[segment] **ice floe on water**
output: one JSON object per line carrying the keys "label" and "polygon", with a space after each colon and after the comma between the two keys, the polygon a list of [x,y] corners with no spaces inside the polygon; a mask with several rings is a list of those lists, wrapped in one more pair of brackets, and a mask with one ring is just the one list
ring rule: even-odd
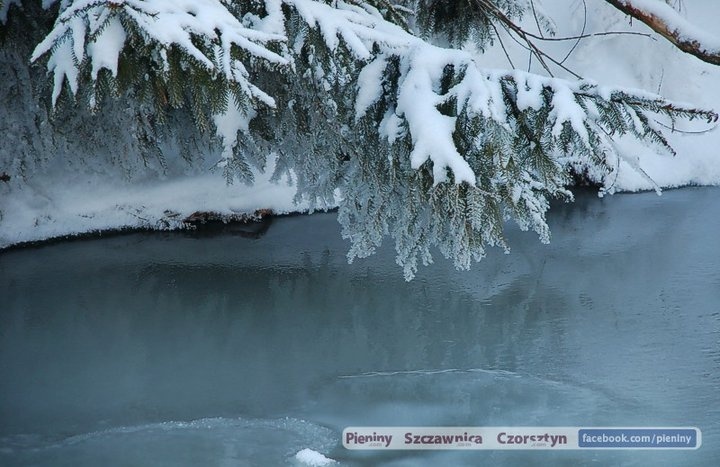
{"label": "ice floe on water", "polygon": [[262,419],[228,418],[220,417],[186,421],[170,421],[132,426],[123,426],[56,439],[29,435],[19,435],[0,438],[0,465],[53,465],[82,466],[156,465],[191,466],[200,465],[229,466],[298,464],[308,466],[324,466],[335,462],[320,453],[329,451],[338,444],[337,435],[327,428],[296,418]]}

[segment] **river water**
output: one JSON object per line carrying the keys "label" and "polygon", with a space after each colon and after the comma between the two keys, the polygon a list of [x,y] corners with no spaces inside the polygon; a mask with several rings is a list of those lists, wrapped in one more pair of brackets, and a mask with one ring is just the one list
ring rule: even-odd
{"label": "river water", "polygon": [[[575,203],[555,205],[548,218],[553,235],[550,245],[541,245],[535,236],[508,225],[509,255],[494,250],[469,272],[459,272],[439,257],[407,284],[388,245],[371,258],[348,265],[335,213],[280,218],[257,240],[229,232],[201,236],[184,233],[142,233],[61,243],[0,253],[0,465],[76,466],[177,465],[265,466],[294,464],[294,454],[307,447],[347,465],[718,465],[720,454],[720,188],[691,188],[656,194],[616,195],[602,199],[582,192]],[[348,451],[339,442],[344,426],[696,426],[703,431],[703,447],[690,451]]]}

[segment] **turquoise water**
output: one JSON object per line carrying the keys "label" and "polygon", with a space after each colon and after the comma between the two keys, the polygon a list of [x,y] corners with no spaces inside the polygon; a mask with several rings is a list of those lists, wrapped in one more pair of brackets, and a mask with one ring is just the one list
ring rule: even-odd
{"label": "turquoise water", "polygon": [[[716,465],[720,456],[720,189],[702,188],[651,194],[617,195],[603,199],[581,193],[576,203],[554,206],[548,219],[553,233],[551,245],[541,245],[533,234],[508,226],[509,256],[494,250],[469,272],[459,272],[439,257],[407,284],[390,248],[348,266],[334,213],[280,218],[258,240],[227,233],[200,236],[181,233],[134,234],[62,243],[0,253],[0,465],[81,466],[108,465],[287,465],[300,449],[311,448],[346,465]],[[362,452],[345,450],[339,442],[343,427],[364,425],[471,426],[697,426],[703,431],[703,446],[695,451],[594,451]]]}

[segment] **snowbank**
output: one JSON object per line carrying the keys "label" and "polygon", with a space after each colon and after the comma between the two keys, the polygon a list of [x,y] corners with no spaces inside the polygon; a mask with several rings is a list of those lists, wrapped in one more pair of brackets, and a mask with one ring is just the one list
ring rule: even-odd
{"label": "snowbank", "polygon": [[[720,111],[720,67],[711,65],[679,50],[639,21],[630,22],[627,16],[603,2],[588,2],[587,23],[586,32],[611,31],[630,31],[648,33],[652,38],[622,35],[596,37],[582,41],[565,64],[585,77],[606,85],[638,88],[657,93],[673,101],[686,102]],[[620,142],[627,155],[637,158],[639,164],[660,188],[668,188],[692,185],[720,185],[720,130],[714,125],[698,122],[690,124],[679,124],[677,129],[683,131],[669,134],[669,140],[678,155],[660,154],[634,141]],[[582,1],[574,0],[569,8],[566,2],[545,0],[544,4],[546,11],[558,24],[558,37],[576,35],[583,29]],[[720,2],[708,1],[682,2],[681,15],[700,30],[717,31],[717,20],[720,16]],[[614,188],[618,191],[654,190],[654,185],[624,162],[620,166]],[[563,43],[541,43],[548,50],[558,51],[555,56],[563,57],[575,42]],[[497,66],[507,66],[506,60],[495,51],[493,55]],[[516,63],[523,63],[519,58],[527,53],[516,55]],[[666,120],[659,124],[670,125]]]}
{"label": "snowbank", "polygon": [[19,243],[92,232],[132,228],[171,229],[183,228],[183,220],[196,211],[216,213],[229,216],[250,213],[260,209],[269,209],[278,214],[305,211],[307,207],[293,203],[294,188],[286,184],[275,184],[269,181],[269,175],[259,175],[253,187],[240,184],[227,185],[221,173],[209,173],[201,176],[189,176],[160,181],[148,181],[141,183],[113,183],[101,177],[87,179],[85,184],[34,183],[1,195],[0,200],[3,216],[0,222],[0,248]]}

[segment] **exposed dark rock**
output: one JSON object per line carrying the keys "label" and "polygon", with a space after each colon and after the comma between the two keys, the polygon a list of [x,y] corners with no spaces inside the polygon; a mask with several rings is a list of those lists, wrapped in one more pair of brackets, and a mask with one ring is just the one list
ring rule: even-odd
{"label": "exposed dark rock", "polygon": [[274,214],[271,209],[260,209],[251,214],[225,214],[209,211],[196,211],[182,221],[194,230],[211,235],[218,234],[228,234],[249,238],[259,238],[264,235],[271,225]]}

